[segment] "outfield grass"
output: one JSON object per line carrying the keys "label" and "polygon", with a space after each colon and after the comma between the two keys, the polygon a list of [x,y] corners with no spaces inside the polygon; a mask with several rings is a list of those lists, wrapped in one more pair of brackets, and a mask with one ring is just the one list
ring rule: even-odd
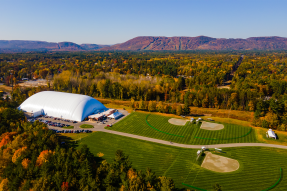
{"label": "outfield grass", "polygon": [[169,146],[135,139],[102,132],[95,132],[82,139],[79,145],[87,144],[91,151],[95,156],[100,152],[104,154],[103,158],[110,162],[113,160],[116,150],[121,149],[129,156],[134,168],[138,170],[145,170],[147,166],[152,169],[158,177],[163,175],[174,179],[177,188],[189,188],[182,185],[183,182],[190,185],[209,190],[213,190],[211,186],[218,182],[223,188],[223,190],[246,191],[261,191],[273,185],[279,178],[279,168],[282,167],[283,171],[283,175],[282,180],[277,187],[272,190],[286,190],[287,186],[287,178],[284,174],[284,170],[287,169],[287,165],[286,161],[287,155],[287,150],[259,147],[224,148],[225,154],[220,155],[235,159],[239,161],[240,167],[238,171],[227,173],[218,173],[202,168],[195,162],[196,154],[197,149],[188,149]]}
{"label": "outfield grass", "polygon": [[[189,124],[189,122],[183,126],[179,126],[171,124],[168,121],[169,117],[162,116],[158,115],[150,115],[147,119],[149,124],[161,131],[171,134],[180,135],[185,137],[172,136],[158,131],[150,127],[146,122],[146,118],[147,114],[138,112],[133,112],[128,116],[124,119],[115,124],[111,127],[105,127],[108,129],[117,131],[149,137],[178,143],[189,144],[197,144],[204,145],[213,144],[236,143],[254,142],[258,142],[256,136],[256,132],[252,129],[251,133],[244,137],[233,139],[227,139],[241,136],[246,134],[250,131],[250,127],[241,126],[239,125],[222,123],[225,127],[224,129],[215,131],[200,129],[200,124]],[[196,139],[195,137],[225,139],[229,140],[218,140]]]}
{"label": "outfield grass", "polygon": [[82,128],[94,128],[94,126],[92,125],[87,124],[83,124],[79,126]]}

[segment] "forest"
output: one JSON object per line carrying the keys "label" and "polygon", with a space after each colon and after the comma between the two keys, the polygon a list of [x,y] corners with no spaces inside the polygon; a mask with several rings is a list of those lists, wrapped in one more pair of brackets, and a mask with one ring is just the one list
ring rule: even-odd
{"label": "forest", "polygon": [[[16,86],[13,93],[14,100],[20,103],[35,93],[46,89],[87,95],[97,98],[102,98],[118,100],[130,100],[133,108],[137,109],[169,113],[189,115],[189,107],[215,108],[219,109],[245,111],[252,112],[253,120],[253,125],[261,127],[270,128],[286,131],[287,113],[287,94],[286,90],[287,84],[287,56],[286,51],[190,51],[172,52],[164,51],[158,52],[144,51],[142,52],[96,52],[74,53],[40,53],[18,54],[0,54],[0,77],[3,83]],[[22,88],[19,84],[22,78],[37,79],[47,79],[47,87]]]}

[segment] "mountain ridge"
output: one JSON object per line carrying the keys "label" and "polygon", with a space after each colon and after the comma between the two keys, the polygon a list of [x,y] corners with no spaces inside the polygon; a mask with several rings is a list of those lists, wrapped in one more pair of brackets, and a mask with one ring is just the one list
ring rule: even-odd
{"label": "mountain ridge", "polygon": [[58,43],[42,41],[9,40],[0,40],[0,53],[10,53],[23,52],[40,51],[42,52],[49,51],[118,51],[139,51],[152,50],[156,51],[165,50],[175,51],[186,50],[287,50],[287,38],[275,36],[265,37],[252,37],[244,39],[240,38],[214,38],[206,36],[189,37],[183,36],[174,37],[154,36],[139,36],[122,43],[111,45],[87,44],[78,44],[71,42],[60,42]]}
{"label": "mountain ridge", "polygon": [[287,50],[287,38],[275,36],[267,37],[251,37],[246,39],[236,38],[232,38],[228,39],[224,38],[214,38],[205,36],[189,37],[163,37],[159,36],[155,37],[151,36],[143,36],[139,37],[136,37],[127,41],[123,43],[98,49],[102,51],[117,50],[131,50],[135,51],[146,50]]}
{"label": "mountain ridge", "polygon": [[0,40],[0,53],[14,53],[19,52],[40,51],[93,51],[105,47],[110,45],[87,44],[79,44],[81,45],[71,42],[61,42],[57,43],[44,41],[36,41],[16,40]]}

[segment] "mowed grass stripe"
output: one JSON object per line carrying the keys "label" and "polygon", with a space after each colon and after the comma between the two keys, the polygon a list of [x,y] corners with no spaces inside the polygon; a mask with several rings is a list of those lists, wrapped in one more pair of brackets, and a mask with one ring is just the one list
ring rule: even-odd
{"label": "mowed grass stripe", "polygon": [[[128,116],[124,119],[115,124],[111,127],[107,127],[107,129],[128,133],[138,135],[159,139],[178,143],[189,144],[200,144],[205,145],[212,144],[235,143],[258,142],[254,131],[247,135],[247,136],[235,139],[228,139],[232,138],[244,135],[250,131],[250,127],[246,127],[237,125],[229,124],[223,124],[225,128],[221,130],[213,131],[208,130],[200,129],[200,124],[191,124],[190,125],[188,121],[184,126],[179,126],[171,124],[168,121],[170,118],[163,116],[150,114],[147,119],[147,120],[150,125],[161,131],[172,134],[177,135],[181,135],[185,137],[179,137],[166,134],[158,131],[149,126],[146,122],[146,118],[147,114],[143,113],[133,112]],[[194,138],[195,136],[199,137],[223,139],[227,139],[228,140],[218,140],[198,139]]]}
{"label": "mowed grass stripe", "polygon": [[[219,183],[223,188],[223,190],[245,191],[261,191],[273,185],[279,178],[279,170],[281,166],[283,170],[287,168],[286,157],[287,159],[287,150],[278,149],[272,148],[256,147],[224,148],[225,154],[218,154],[221,155],[238,160],[240,164],[239,170],[231,173],[218,173],[204,169],[195,163],[197,149],[187,149],[168,146],[130,138],[101,132],[96,132],[91,134],[87,137],[82,139],[81,144],[87,144],[91,152],[95,154],[95,155],[100,152],[104,153],[103,159],[105,159],[110,162],[113,160],[116,150],[119,149],[123,150],[129,156],[134,168],[138,170],[144,170],[149,166],[158,176],[162,176],[166,172],[166,176],[174,179],[176,187],[181,188],[187,188],[182,185],[184,179],[186,184],[191,184],[194,180],[194,186],[212,191],[212,185]],[[281,182],[271,191],[284,190],[287,188],[287,176],[283,176]]]}

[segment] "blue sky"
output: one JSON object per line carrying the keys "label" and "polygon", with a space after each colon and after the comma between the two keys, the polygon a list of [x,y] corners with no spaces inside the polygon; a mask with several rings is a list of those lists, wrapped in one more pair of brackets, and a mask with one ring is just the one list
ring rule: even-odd
{"label": "blue sky", "polygon": [[196,36],[203,35],[218,38],[245,38],[257,36],[278,36],[287,37],[287,0],[0,0],[0,40],[39,40],[53,42],[71,41],[77,43],[113,44],[117,43],[121,43],[137,36]]}

